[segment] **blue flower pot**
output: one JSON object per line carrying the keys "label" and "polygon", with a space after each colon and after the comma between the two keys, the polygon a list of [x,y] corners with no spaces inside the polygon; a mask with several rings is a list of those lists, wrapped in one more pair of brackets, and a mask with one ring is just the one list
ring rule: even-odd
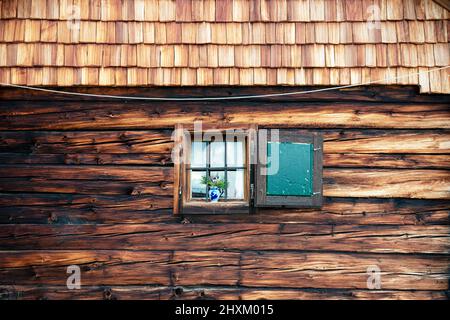
{"label": "blue flower pot", "polygon": [[215,187],[211,187],[209,191],[209,198],[211,202],[218,202],[219,199],[221,195],[219,188]]}

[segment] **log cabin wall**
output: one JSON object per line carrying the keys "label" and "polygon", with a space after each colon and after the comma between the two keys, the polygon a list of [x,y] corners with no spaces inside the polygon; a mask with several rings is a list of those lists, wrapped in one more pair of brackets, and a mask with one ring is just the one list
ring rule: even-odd
{"label": "log cabin wall", "polygon": [[[142,102],[72,97],[4,88],[0,92],[0,297],[4,299],[131,299],[192,299],[196,298],[247,299],[262,298],[323,299],[448,299],[449,260],[450,164],[450,115],[448,95],[420,95],[417,87],[373,86],[307,95],[222,102]],[[324,133],[324,206],[320,209],[264,209],[253,215],[218,215],[176,216],[172,215],[173,191],[173,166],[171,162],[172,131],[176,123],[190,124],[194,119],[218,126],[235,126],[252,123],[267,127],[296,128]],[[151,96],[198,96],[237,95],[308,89],[272,87],[72,88],[62,89],[94,93]],[[69,291],[66,287],[68,265],[80,265],[82,289]],[[380,290],[368,290],[367,285],[367,267],[377,265],[382,271]]]}
{"label": "log cabin wall", "polygon": [[[304,95],[226,102],[157,102],[84,98],[2,87],[0,91],[0,299],[130,299],[229,298],[448,299],[449,261],[450,164],[449,55],[450,23],[445,1],[414,0],[0,0],[0,83],[43,87],[77,92],[161,97],[186,96],[230,96],[303,90],[376,81],[378,85]],[[321,210],[265,209],[253,215],[176,216],[172,215],[173,175],[171,134],[176,124],[190,125],[196,119],[218,127],[256,124],[262,127],[294,128],[324,133],[324,205]],[[66,289],[67,267],[71,265],[81,265],[81,290]],[[367,267],[375,265],[381,269],[381,290],[367,289]]]}

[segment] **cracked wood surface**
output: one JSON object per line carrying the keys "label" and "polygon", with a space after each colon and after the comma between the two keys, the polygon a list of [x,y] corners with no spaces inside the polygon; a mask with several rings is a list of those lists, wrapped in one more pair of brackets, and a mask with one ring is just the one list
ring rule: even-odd
{"label": "cracked wood surface", "polygon": [[126,250],[264,250],[292,250],[397,253],[423,253],[448,254],[450,249],[450,240],[449,229],[446,225],[422,226],[377,226],[369,225],[353,226],[349,225],[281,224],[270,223],[260,224],[241,223],[227,224],[154,224],[97,225],[0,225],[0,250],[39,250],[43,248],[64,249],[104,250],[111,248]]}
{"label": "cracked wood surface", "polygon": [[66,266],[74,264],[80,265],[82,271],[84,285],[147,285],[150,279],[152,284],[177,286],[198,285],[239,285],[251,287],[320,288],[367,289],[367,266],[378,265],[382,271],[383,289],[420,290],[446,290],[448,283],[448,257],[436,256],[409,256],[401,255],[369,254],[274,252],[259,252],[245,251],[237,252],[215,251],[156,251],[84,250],[82,251],[48,251],[44,252],[32,251],[0,251],[0,284],[29,285],[60,285],[66,282]]}
{"label": "cracked wood surface", "polygon": [[[105,101],[90,103],[86,99],[62,96],[49,97],[38,93],[1,89],[0,116],[0,299],[72,298],[77,299],[262,299],[448,299],[450,184],[449,166],[450,144],[448,97],[440,95],[418,95],[415,88],[371,87],[310,95],[224,103],[152,103]],[[237,126],[243,123],[257,123],[267,127],[301,128],[300,132],[321,132],[324,137],[324,206],[319,209],[265,208],[252,215],[176,216],[172,215],[173,193],[171,152],[173,123],[189,122],[194,119],[209,120],[211,125]],[[253,92],[269,92],[270,88],[129,88],[128,95],[238,95]],[[78,263],[82,269],[82,291],[70,292],[65,289],[66,267]],[[367,268],[377,264],[382,270],[382,290],[366,290]],[[104,88],[105,93],[120,94],[120,88]],[[81,91],[92,92],[98,89],[77,88]]]}
{"label": "cracked wood surface", "polygon": [[241,288],[222,286],[195,286],[191,287],[183,286],[123,286],[84,286],[78,290],[69,290],[64,286],[0,285],[0,298],[7,299],[45,300],[52,299],[80,299],[97,300],[101,299],[108,300],[137,299],[162,300],[199,299],[231,299],[235,300],[274,299],[315,299],[352,300],[357,299],[386,300],[390,299],[399,300],[423,300],[427,299],[440,300],[447,300],[446,291],[408,290],[372,290],[318,289],[295,289]]}
{"label": "cracked wood surface", "polygon": [[[355,102],[354,103],[286,102],[281,104],[246,102],[237,101],[233,103],[214,103],[202,104],[190,102],[177,103],[173,102],[129,102],[125,108],[122,103],[112,102],[101,102],[88,106],[74,102],[43,103],[34,102],[35,108],[16,102],[0,103],[1,110],[6,109],[0,116],[0,130],[74,130],[139,129],[173,128],[177,123],[192,125],[194,121],[202,121],[210,126],[227,127],[231,128],[251,124],[257,124],[262,127],[333,128],[369,128],[412,129],[450,129],[450,116],[447,103],[425,104],[416,103],[406,104],[384,103],[380,104]],[[43,108],[38,106],[44,104]]]}

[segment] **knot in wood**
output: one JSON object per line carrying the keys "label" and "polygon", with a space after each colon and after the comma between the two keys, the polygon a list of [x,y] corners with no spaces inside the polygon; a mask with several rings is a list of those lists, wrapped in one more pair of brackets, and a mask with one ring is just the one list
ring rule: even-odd
{"label": "knot in wood", "polygon": [[111,288],[105,288],[103,294],[104,299],[107,300],[111,300],[112,298],[112,292]]}
{"label": "knot in wood", "polygon": [[131,192],[131,195],[141,195],[142,191],[143,193],[143,188],[139,186],[135,187],[134,187]]}
{"label": "knot in wood", "polygon": [[183,288],[179,287],[175,288],[173,291],[175,296],[181,296],[183,293]]}
{"label": "knot in wood", "polygon": [[52,223],[57,222],[58,218],[56,214],[54,213],[52,213],[50,214],[48,219],[49,223]]}
{"label": "knot in wood", "polygon": [[168,183],[166,182],[162,182],[160,183],[160,187],[163,191],[164,190],[168,189]]}

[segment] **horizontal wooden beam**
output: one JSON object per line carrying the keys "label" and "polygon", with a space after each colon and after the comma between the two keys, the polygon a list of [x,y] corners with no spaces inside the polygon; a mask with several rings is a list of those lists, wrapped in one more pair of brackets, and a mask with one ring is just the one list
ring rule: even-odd
{"label": "horizontal wooden beam", "polygon": [[139,210],[144,210],[150,212],[155,210],[172,208],[172,201],[171,197],[152,196],[140,195],[116,195],[112,196],[98,195],[87,195],[31,193],[32,194],[22,193],[10,193],[8,194],[2,193],[0,197],[0,207],[23,206],[24,208],[31,207],[45,208],[58,206],[62,209],[74,209],[72,210],[82,209],[95,215],[98,211],[117,212],[127,212]]}
{"label": "horizontal wooden beam", "polygon": [[450,176],[447,170],[414,170],[402,169],[398,170],[392,169],[337,169],[325,168],[323,171],[323,182],[324,196],[336,197],[338,196],[367,197],[376,197],[393,198],[397,197],[406,198],[439,199],[450,199]]}
{"label": "horizontal wooden beam", "polygon": [[402,290],[366,290],[318,289],[282,289],[260,288],[248,288],[231,286],[218,288],[213,286],[194,287],[146,286],[83,286],[77,290],[70,290],[65,286],[0,285],[0,297],[9,300],[63,300],[70,299],[93,300],[166,300],[190,299],[223,300],[257,300],[261,299],[318,300],[326,299],[339,300],[353,300],[357,299],[382,300],[388,299],[397,300],[447,300],[446,291]]}
{"label": "horizontal wooden beam", "polygon": [[36,179],[43,178],[49,180],[91,180],[122,181],[145,182],[164,182],[171,181],[173,169],[168,167],[164,167],[126,166],[50,166],[44,165],[40,166],[24,165],[0,165],[0,177],[5,178],[25,178]]}
{"label": "horizontal wooden beam", "polygon": [[[84,179],[80,180],[72,179],[53,179],[45,177],[39,177],[35,178],[14,178],[0,179],[0,192],[22,192],[27,193],[31,192],[48,193],[91,194],[114,195],[149,195],[168,196],[173,189],[173,183],[170,181],[157,181],[153,182],[137,181],[130,182],[130,181],[91,179]],[[79,176],[83,175],[82,171]]]}
{"label": "horizontal wooden beam", "polygon": [[[298,287],[298,283],[304,283],[311,287],[319,288],[324,287],[330,288],[340,286],[347,288],[367,288],[367,266],[376,266],[380,268],[381,273],[381,286],[385,289],[402,287],[406,289],[423,289],[431,287],[437,290],[448,290],[448,257],[438,258],[431,265],[428,258],[403,256],[399,257],[389,256],[383,256],[378,259],[374,256],[368,255],[361,256],[357,255],[325,254],[286,254],[275,252],[252,252],[243,254],[241,265],[241,284],[245,286],[266,286],[277,285],[281,287]],[[412,270],[426,270],[426,274],[420,271],[416,273]]]}
{"label": "horizontal wooden beam", "polygon": [[323,156],[323,163],[324,167],[333,167],[337,168],[341,167],[362,168],[398,168],[409,169],[413,168],[418,169],[450,169],[449,155],[431,154],[387,154],[341,153],[325,153]]}
{"label": "horizontal wooden beam", "polygon": [[43,154],[142,154],[170,154],[173,144],[171,137],[173,130],[150,130],[134,131],[125,130],[121,131],[38,131],[0,132],[0,152]]}
{"label": "horizontal wooden beam", "polygon": [[197,215],[181,217],[173,217],[172,208],[173,201],[171,197],[159,197],[143,195],[127,196],[104,196],[61,194],[28,194],[2,193],[0,197],[0,223],[7,224],[109,224],[177,223],[183,222],[202,223],[226,223],[230,224],[241,223],[287,223],[300,224],[304,223],[338,225],[344,224],[359,225],[445,225],[449,223],[450,210],[447,200],[389,199],[343,198],[324,198],[324,205],[320,210],[314,209],[259,209],[256,214],[226,215]]}
{"label": "horizontal wooden beam", "polygon": [[138,102],[128,103],[125,108],[123,103],[108,102],[85,105],[74,102],[35,102],[27,104],[20,102],[0,102],[0,130],[74,130],[141,129],[172,128],[177,124],[192,127],[195,121],[203,121],[204,125],[212,128],[223,127],[232,128],[256,124],[260,126],[294,128],[369,128],[414,129],[450,129],[450,114],[447,103],[426,104],[417,102],[406,104],[385,103],[381,104],[356,102],[347,103],[343,102],[325,103],[311,102],[257,103],[242,103],[236,102],[232,104],[208,103],[150,103]]}
{"label": "horizontal wooden beam", "polygon": [[215,285],[256,287],[305,288],[367,289],[367,267],[377,265],[381,271],[381,285],[384,290],[431,290],[442,291],[448,289],[448,256],[417,256],[407,255],[323,253],[269,252],[183,251],[168,252],[154,251],[122,251],[118,250],[96,251],[85,250],[63,251],[51,251],[47,250],[26,252],[12,251],[0,251],[0,285],[64,285],[67,279],[67,265],[80,265],[83,286],[146,285],[150,283],[155,286],[196,286]]}
{"label": "horizontal wooden beam", "polygon": [[112,248],[124,250],[286,250],[325,251],[391,253],[421,253],[448,254],[450,247],[450,226],[418,226],[406,225],[401,227],[395,226],[376,226],[366,225],[362,226],[314,224],[293,224],[281,225],[273,221],[268,221],[264,224],[247,223],[233,224],[179,224],[99,225],[0,225],[0,250],[32,250],[65,249],[106,250]]}

